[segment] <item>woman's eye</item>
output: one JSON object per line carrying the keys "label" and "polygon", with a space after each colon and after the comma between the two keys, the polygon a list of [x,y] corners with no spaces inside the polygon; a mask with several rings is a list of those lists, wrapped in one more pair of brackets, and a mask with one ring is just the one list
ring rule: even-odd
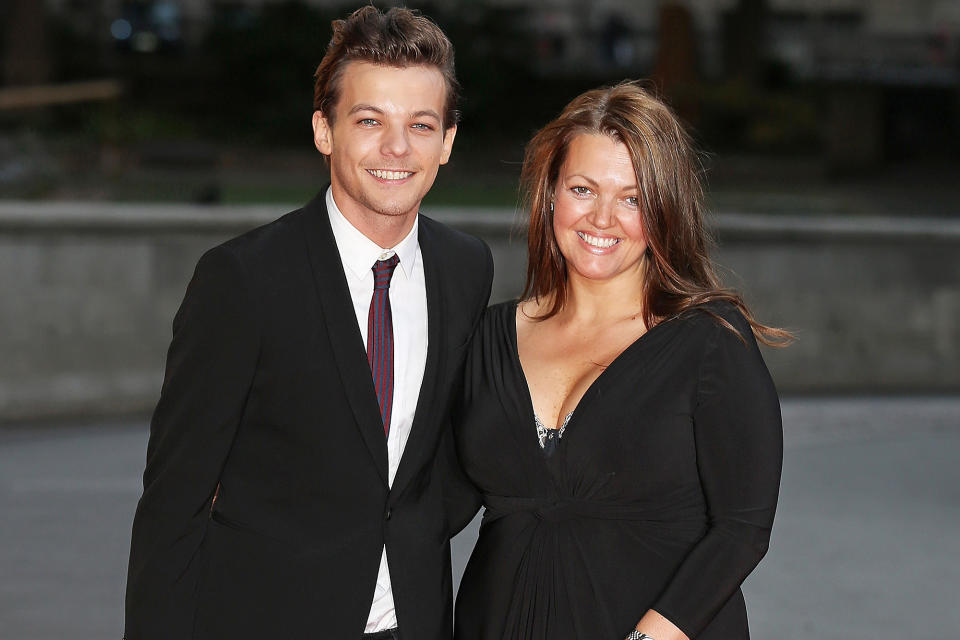
{"label": "woman's eye", "polygon": [[591,193],[589,188],[581,186],[576,186],[571,188],[571,190],[575,195],[580,196],[585,196]]}
{"label": "woman's eye", "polygon": [[639,207],[639,200],[637,196],[632,196],[625,199],[626,204],[631,207],[635,208]]}

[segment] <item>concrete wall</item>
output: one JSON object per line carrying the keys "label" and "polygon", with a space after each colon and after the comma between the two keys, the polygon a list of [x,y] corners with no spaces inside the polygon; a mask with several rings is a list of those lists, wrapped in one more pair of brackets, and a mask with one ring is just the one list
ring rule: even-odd
{"label": "concrete wall", "polygon": [[[284,207],[214,207],[0,202],[0,422],[64,415],[70,416],[149,411],[157,399],[172,318],[196,261],[205,248],[283,213]],[[760,320],[797,330],[799,342],[785,350],[767,350],[767,360],[781,391],[845,392],[960,391],[960,220],[762,216],[726,214],[715,220],[720,243],[715,260],[724,267],[728,282],[744,291]],[[494,301],[518,295],[526,269],[523,236],[512,211],[471,209],[428,211],[434,217],[484,237],[493,249],[497,266]]]}

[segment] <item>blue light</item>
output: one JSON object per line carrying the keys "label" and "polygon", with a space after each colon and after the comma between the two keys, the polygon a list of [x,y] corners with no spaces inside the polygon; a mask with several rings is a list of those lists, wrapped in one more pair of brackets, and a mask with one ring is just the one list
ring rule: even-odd
{"label": "blue light", "polygon": [[118,19],[113,21],[110,27],[110,31],[113,37],[118,40],[126,40],[130,38],[133,30],[130,22],[125,19]]}

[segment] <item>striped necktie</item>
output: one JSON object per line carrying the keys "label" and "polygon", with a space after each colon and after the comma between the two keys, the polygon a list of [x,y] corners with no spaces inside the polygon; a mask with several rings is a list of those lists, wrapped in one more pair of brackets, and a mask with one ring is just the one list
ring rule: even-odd
{"label": "striped necktie", "polygon": [[395,269],[399,262],[399,257],[395,254],[386,260],[378,260],[372,267],[374,275],[374,288],[368,315],[367,355],[380,408],[385,435],[389,436],[389,431],[393,400],[394,382],[394,368],[393,364],[394,352],[392,318],[389,296],[390,282]]}

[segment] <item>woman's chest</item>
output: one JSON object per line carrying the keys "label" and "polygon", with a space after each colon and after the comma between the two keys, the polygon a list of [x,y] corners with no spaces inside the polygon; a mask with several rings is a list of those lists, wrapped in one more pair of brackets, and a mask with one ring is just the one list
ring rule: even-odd
{"label": "woman's chest", "polygon": [[643,335],[643,326],[619,326],[588,332],[550,328],[550,320],[532,327],[518,319],[516,349],[522,377],[526,385],[534,411],[546,426],[553,427],[562,423],[564,417],[573,412],[589,389],[606,370],[614,362]]}
{"label": "woman's chest", "polygon": [[508,368],[501,369],[502,379],[498,381],[494,373],[464,409],[462,421],[457,431],[462,463],[469,476],[486,492],[539,491],[565,486],[572,491],[611,493],[661,491],[672,486],[687,484],[697,474],[693,423],[696,389],[696,367],[692,371],[677,359],[633,357],[613,364],[585,391],[557,446],[555,454],[547,458],[540,447],[530,398],[521,375]]}

